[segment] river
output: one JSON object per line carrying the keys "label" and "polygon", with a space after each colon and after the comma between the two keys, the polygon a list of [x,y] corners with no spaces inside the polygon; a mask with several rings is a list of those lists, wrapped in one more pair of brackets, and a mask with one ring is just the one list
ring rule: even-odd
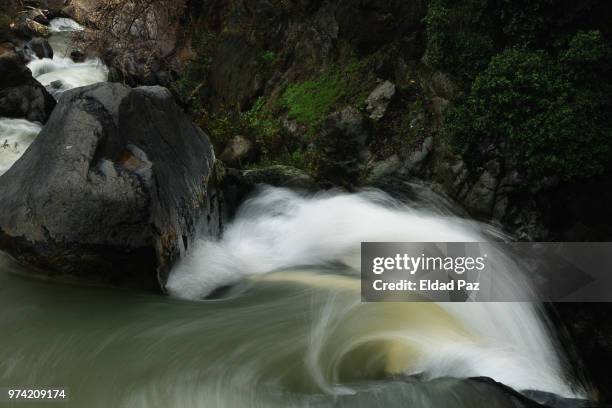
{"label": "river", "polygon": [[[423,186],[416,186],[420,199],[402,204],[375,190],[354,194],[334,192],[310,196],[276,188],[262,189],[256,197],[246,202],[218,241],[200,240],[172,273],[168,286],[171,297],[133,291],[87,286],[32,277],[25,269],[0,252],[0,386],[68,387],[70,398],[62,407],[314,407],[335,406],[358,407],[514,407],[507,394],[494,390],[483,398],[466,378],[486,375],[517,390],[537,390],[566,397],[585,396],[585,391],[568,376],[563,355],[540,305],[527,303],[360,303],[359,248],[360,241],[483,241],[502,236],[490,226],[459,218],[449,203]],[[54,97],[71,88],[106,80],[106,68],[96,59],[77,64],[66,58],[68,32],[79,28],[76,23],[64,19],[52,22],[54,33],[50,40],[57,52],[52,60],[34,60],[29,64],[35,76],[48,87],[56,81]],[[41,126],[23,120],[1,119],[0,136],[10,147],[0,148],[0,174],[10,167],[36,136]],[[517,280],[512,270],[506,270],[509,283]],[[220,294],[216,288],[231,286]]]}

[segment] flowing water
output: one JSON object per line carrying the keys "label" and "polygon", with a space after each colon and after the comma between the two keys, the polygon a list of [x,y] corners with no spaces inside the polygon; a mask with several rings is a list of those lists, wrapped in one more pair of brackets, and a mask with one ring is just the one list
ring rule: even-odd
{"label": "flowing water", "polygon": [[0,119],[0,175],[4,174],[12,165],[25,151],[40,131],[42,127],[38,124],[22,119],[6,119]]}
{"label": "flowing water", "polygon": [[[51,21],[51,35],[49,41],[54,51],[53,59],[46,58],[40,59],[34,57],[28,65],[34,77],[47,88],[50,93],[57,99],[67,90],[107,80],[108,70],[98,58],[90,58],[81,63],[76,63],[69,59],[71,35],[82,28],[72,20],[64,18],[59,18]],[[0,118],[0,175],[6,172],[23,153],[31,143],[39,132],[41,128],[40,124],[29,122],[23,119],[16,119]]]}
{"label": "flowing water", "polygon": [[[400,205],[381,193],[333,194],[305,197],[283,189],[266,189],[255,199],[247,202],[218,242],[201,241],[174,272],[168,288],[175,298],[122,290],[77,286],[33,279],[7,258],[0,258],[0,367],[0,384],[68,386],[73,394],[68,406],[109,407],[198,407],[339,406],[482,407],[510,406],[507,397],[492,391],[484,398],[466,382],[448,379],[488,376],[520,390],[534,389],[564,396],[581,395],[565,377],[561,359],[536,305],[524,303],[473,303],[459,304],[413,303],[362,303],[354,264],[360,240],[482,240],[492,232],[482,225],[461,220],[441,211],[425,210],[415,203]],[[239,282],[221,298],[197,301],[220,285]]]}
{"label": "flowing water", "polygon": [[59,18],[51,21],[51,30],[52,34],[49,41],[54,51],[53,59],[46,58],[40,59],[34,58],[28,65],[35,78],[47,88],[52,95],[57,99],[67,90],[100,82],[106,81],[108,76],[108,70],[99,58],[88,58],[82,62],[74,62],[70,57],[70,49],[71,36],[74,32],[83,29],[77,23],[72,20],[64,18]]}
{"label": "flowing water", "polygon": [[[244,205],[218,241],[200,240],[172,273],[168,286],[171,297],[124,290],[83,286],[32,278],[27,270],[0,254],[0,386],[69,387],[71,396],[65,407],[282,407],[296,406],[512,407],[506,394],[491,388],[484,396],[465,378],[485,375],[519,390],[533,389],[567,397],[584,395],[584,391],[568,378],[559,348],[538,305],[523,303],[485,303],[441,304],[420,302],[364,304],[360,302],[359,253],[360,241],[483,241],[502,237],[489,227],[454,216],[451,205],[428,190],[417,186],[419,201],[400,203],[377,191],[303,196],[284,189],[265,189]],[[33,60],[29,65],[37,79],[52,89],[57,98],[67,89],[106,80],[106,68],[96,59],[77,64],[66,58],[69,32],[80,29],[72,20],[57,19],[52,22],[54,59]],[[23,120],[0,119],[0,175],[20,156],[39,131],[41,126]],[[524,290],[519,272],[507,261],[498,265],[511,290]],[[219,287],[229,287],[220,297]]]}

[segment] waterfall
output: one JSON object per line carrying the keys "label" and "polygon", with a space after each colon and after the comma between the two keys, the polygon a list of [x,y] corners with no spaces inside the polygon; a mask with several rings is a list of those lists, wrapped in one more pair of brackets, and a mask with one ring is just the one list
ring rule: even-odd
{"label": "waterfall", "polygon": [[[520,390],[537,389],[567,396],[575,394],[565,381],[562,365],[544,320],[540,316],[538,305],[526,303],[361,304],[359,283],[361,241],[480,242],[502,235],[489,226],[451,216],[445,204],[434,208],[430,196],[427,208],[397,202],[381,192],[372,190],[358,194],[332,193],[304,196],[284,189],[268,188],[245,204],[219,241],[201,241],[173,272],[166,287],[173,296],[190,299],[201,299],[220,287],[248,279],[259,279],[290,282],[351,293],[353,301],[331,302],[323,311],[313,332],[308,357],[310,373],[320,386],[330,392],[343,394],[350,391],[343,387],[336,388],[343,366],[356,349],[373,342],[384,344],[385,370],[392,374],[418,374],[425,378],[488,376]],[[521,290],[518,273],[507,264],[500,264],[498,269],[513,290]],[[323,351],[332,346],[333,353]]]}

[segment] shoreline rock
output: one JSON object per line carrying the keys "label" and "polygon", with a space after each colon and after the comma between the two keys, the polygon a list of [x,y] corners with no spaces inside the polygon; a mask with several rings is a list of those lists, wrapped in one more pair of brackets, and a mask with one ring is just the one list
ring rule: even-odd
{"label": "shoreline rock", "polygon": [[0,179],[0,250],[6,251],[19,261],[55,274],[71,275],[103,283],[162,291],[172,265],[189,246],[199,228],[209,228],[214,234],[218,222],[216,196],[210,183],[215,158],[208,137],[177,107],[169,90],[159,87],[130,88],[119,84],[102,83],[66,92],[40,134],[23,156]]}
{"label": "shoreline rock", "polygon": [[10,51],[0,56],[0,117],[19,118],[24,118],[30,121],[45,123],[56,105],[56,101],[48,92],[43,85],[34,79],[30,70],[25,65],[23,60],[14,52]]}

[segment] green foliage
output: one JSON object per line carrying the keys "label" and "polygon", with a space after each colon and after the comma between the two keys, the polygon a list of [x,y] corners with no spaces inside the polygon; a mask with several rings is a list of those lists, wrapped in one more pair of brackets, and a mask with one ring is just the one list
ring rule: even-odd
{"label": "green foliage", "polygon": [[275,141],[281,137],[283,130],[280,124],[265,107],[264,100],[260,97],[249,111],[242,112],[238,109],[221,109],[218,113],[206,115],[202,121],[203,127],[207,129],[210,135],[212,141],[217,151],[221,153],[229,140],[237,135],[241,135],[250,139],[267,149],[274,145]]}
{"label": "green foliage", "polygon": [[280,164],[289,165],[310,172],[312,168],[312,157],[304,147],[292,140],[281,124],[277,117],[266,105],[264,98],[259,98],[248,111],[242,112],[237,109],[223,109],[215,114],[205,114],[200,121],[200,125],[206,129],[217,152],[222,152],[231,138],[239,134],[255,142],[259,150],[259,160],[252,167],[259,167]]}
{"label": "green foliage", "polygon": [[427,42],[425,60],[431,65],[444,71],[452,73],[460,77],[470,78],[485,67],[493,52],[493,41],[487,33],[487,25],[485,10],[486,0],[470,0],[462,2],[454,2],[455,7],[450,7],[451,2],[447,0],[430,0],[428,8],[428,13],[425,19]]}
{"label": "green foliage", "polygon": [[267,63],[272,63],[276,60],[277,56],[273,51],[267,51],[262,54],[262,59]]}
{"label": "green foliage", "polygon": [[472,81],[479,72],[486,68],[489,61],[497,53],[505,48],[518,46],[525,47],[534,46],[549,42],[549,31],[551,31],[554,0],[430,0],[428,4],[428,12],[425,19],[427,42],[425,59],[431,66],[452,74],[463,80]]}
{"label": "green foliage", "polygon": [[562,51],[559,58],[561,63],[565,65],[572,77],[577,80],[588,81],[596,80],[598,75],[603,75],[612,68],[612,53],[610,47],[606,44],[599,31],[579,31],[570,41],[567,50]]}
{"label": "green foliage", "polygon": [[[506,50],[493,58],[485,71],[476,77],[469,95],[453,109],[447,117],[444,132],[454,142],[467,149],[469,161],[480,163],[487,151],[495,145],[510,154],[515,164],[529,176],[536,178],[546,175],[557,175],[566,180],[591,176],[602,171],[609,151],[612,127],[606,113],[609,105],[606,95],[591,88],[583,86],[574,81],[568,73],[570,68],[562,62],[570,62],[569,55],[576,55],[575,42],[585,42],[580,34],[558,62],[542,51],[514,48]],[[599,53],[599,47],[593,47]]]}

